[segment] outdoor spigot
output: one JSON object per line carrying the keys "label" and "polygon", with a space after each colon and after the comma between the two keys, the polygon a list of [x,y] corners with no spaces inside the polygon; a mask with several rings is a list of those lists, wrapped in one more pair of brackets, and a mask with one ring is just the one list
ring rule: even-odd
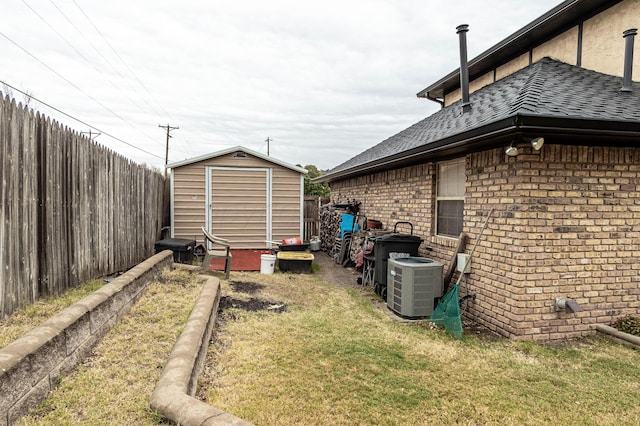
{"label": "outdoor spigot", "polygon": [[583,311],[583,309],[574,299],[564,298],[555,298],[555,311],[559,312],[563,311],[567,313],[575,313]]}

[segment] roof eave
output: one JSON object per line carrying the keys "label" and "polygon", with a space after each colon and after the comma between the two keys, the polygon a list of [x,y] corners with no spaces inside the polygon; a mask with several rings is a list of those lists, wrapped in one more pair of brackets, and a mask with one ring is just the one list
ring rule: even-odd
{"label": "roof eave", "polygon": [[309,172],[305,169],[274,158],[250,149],[239,145],[233,147],[200,156],[180,161],[167,164],[167,168],[171,169],[199,162],[241,151],[253,156],[298,172],[304,174]]}
{"label": "roof eave", "polygon": [[523,115],[520,114],[444,139],[427,144],[399,154],[318,177],[311,182],[318,183],[326,183],[430,161],[438,161],[475,152],[504,146],[515,138],[541,136],[549,138],[548,142],[567,145],[595,145],[607,141],[606,146],[636,146],[640,133],[640,122],[600,120],[550,117],[537,115]]}
{"label": "roof eave", "polygon": [[475,150],[487,149],[505,142],[517,127],[514,117],[505,119],[443,139],[426,144],[404,152],[367,163],[321,176],[312,181],[319,183],[330,182],[346,178],[354,177],[418,163],[462,155]]}

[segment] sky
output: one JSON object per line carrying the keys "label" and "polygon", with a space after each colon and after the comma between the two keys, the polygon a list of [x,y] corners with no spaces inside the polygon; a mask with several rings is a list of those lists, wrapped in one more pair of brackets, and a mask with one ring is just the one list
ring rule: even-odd
{"label": "sky", "polygon": [[469,24],[468,53],[470,60],[559,4],[560,0],[339,0],[206,0],[0,0],[3,12],[0,27],[0,91],[24,103],[24,91],[33,97],[28,106],[79,132],[90,132],[95,141],[136,162],[163,170],[166,158],[166,126],[180,127],[170,132],[168,163],[193,158],[240,145],[294,165],[313,165],[327,171],[439,110],[439,105],[415,94],[459,67],[457,25]]}

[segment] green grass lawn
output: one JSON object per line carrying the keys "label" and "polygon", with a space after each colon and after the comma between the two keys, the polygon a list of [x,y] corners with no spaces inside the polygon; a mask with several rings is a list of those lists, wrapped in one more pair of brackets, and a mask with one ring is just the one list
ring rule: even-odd
{"label": "green grass lawn", "polygon": [[[379,307],[377,296],[361,288],[330,285],[315,275],[232,273],[231,282],[223,282],[223,295],[233,299],[232,307],[224,310],[199,385],[198,396],[212,405],[258,425],[398,425],[453,424],[476,425],[497,424],[640,425],[640,351],[596,336],[552,346],[467,335],[457,341],[423,323],[404,324],[392,321]],[[64,378],[48,399],[18,424],[23,425],[163,425],[167,421],[149,409],[148,398],[200,290],[201,283],[186,271],[166,271],[159,283],[154,283],[122,322],[117,325],[74,372]],[[49,307],[46,302],[17,314],[0,326],[5,340],[43,318],[60,308]],[[252,311],[242,308],[243,303],[264,308]]]}
{"label": "green grass lawn", "polygon": [[201,392],[210,404],[259,425],[332,425],[517,424],[640,425],[640,351],[596,337],[574,341],[556,348],[531,343],[466,336],[460,341],[451,340],[444,332],[431,330],[424,324],[405,324],[394,322],[375,306],[376,297],[367,291],[330,285],[313,276],[276,275],[267,277],[235,274],[233,280],[246,282],[259,281],[266,286],[252,296],[234,290],[226,283],[224,293],[238,299],[259,298],[275,303],[287,302],[285,313],[228,309],[224,315],[217,342],[209,358],[209,368],[201,380]]}

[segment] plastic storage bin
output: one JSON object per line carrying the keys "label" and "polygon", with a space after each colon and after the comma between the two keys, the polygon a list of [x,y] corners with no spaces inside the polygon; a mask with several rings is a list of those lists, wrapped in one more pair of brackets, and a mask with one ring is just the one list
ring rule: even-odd
{"label": "plastic storage bin", "polygon": [[196,241],[192,240],[176,238],[169,238],[155,242],[155,252],[158,253],[168,249],[173,251],[174,262],[181,263],[192,264],[194,257],[194,252]]}
{"label": "plastic storage bin", "polygon": [[314,255],[310,253],[292,252],[280,252],[277,254],[278,264],[278,268],[281,272],[304,273],[311,273],[311,267],[314,259]]}

